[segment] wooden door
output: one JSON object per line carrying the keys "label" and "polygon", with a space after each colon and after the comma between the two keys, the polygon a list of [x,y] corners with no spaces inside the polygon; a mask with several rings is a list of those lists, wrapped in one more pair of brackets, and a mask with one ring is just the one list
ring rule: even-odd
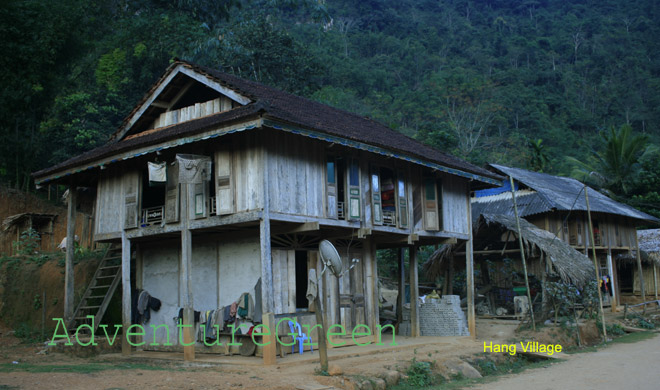
{"label": "wooden door", "polygon": [[326,218],[338,219],[337,208],[337,165],[335,159],[332,157],[328,157],[326,164]]}
{"label": "wooden door", "polygon": [[424,230],[432,230],[436,231],[439,230],[438,205],[438,197],[436,183],[435,179],[431,177],[427,177],[423,179],[423,192],[424,218]]}
{"label": "wooden door", "polygon": [[[359,324],[366,324],[365,295],[363,264],[361,260],[354,268],[344,274],[339,281],[339,298],[340,320],[342,326],[346,329],[347,335]],[[342,256],[344,270],[350,267],[352,259],[362,257],[355,253],[351,253],[350,256]]]}

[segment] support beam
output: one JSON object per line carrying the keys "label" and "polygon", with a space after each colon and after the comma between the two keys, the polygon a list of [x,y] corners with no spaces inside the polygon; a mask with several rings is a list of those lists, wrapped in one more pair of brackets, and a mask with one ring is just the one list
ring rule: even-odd
{"label": "support beam", "polygon": [[405,248],[399,248],[398,269],[397,277],[398,281],[398,290],[399,292],[397,298],[397,329],[403,321],[403,306],[405,303],[405,263],[404,265],[405,257]]}
{"label": "support beam", "polygon": [[643,270],[641,262],[641,257],[638,238],[637,232],[635,230],[634,234],[635,236],[636,254],[638,270],[638,274],[640,282],[640,286],[642,298],[642,302],[646,302],[646,294],[645,287],[644,283]]}
{"label": "support beam", "polygon": [[75,185],[70,185],[69,188],[68,207],[67,212],[67,239],[65,265],[65,272],[64,313],[65,323],[69,323],[73,320],[74,308],[74,265],[75,243],[75,229],[76,215],[77,189]]}
{"label": "support beam", "polygon": [[616,282],[614,277],[612,256],[611,247],[608,239],[608,244],[609,246],[607,252],[607,264],[611,285],[610,283],[611,289],[611,311],[616,313],[617,309],[617,297],[615,285]]}
{"label": "support beam", "polygon": [[263,180],[262,184],[263,192],[263,214],[260,220],[260,247],[261,269],[262,291],[262,313],[274,313],[275,308],[274,295],[272,261],[271,238],[270,211],[270,206],[269,201],[270,197],[269,188],[269,154],[268,148],[262,148],[263,174]]}
{"label": "support beam", "polygon": [[183,328],[184,350],[184,361],[192,361],[195,359],[194,315],[194,307],[192,291],[192,235],[190,229],[190,213],[189,209],[191,193],[194,193],[194,184],[187,184],[182,184],[181,199],[181,209],[180,214],[182,219],[181,244],[181,262],[180,266],[181,294],[181,302],[183,309],[183,325],[190,325]]}
{"label": "support beam", "polygon": [[131,241],[126,236],[126,232],[122,229],[122,266],[121,270],[122,290],[122,327],[123,331],[122,344],[122,354],[127,355],[131,353],[131,346],[128,341],[127,332],[131,324],[131,305],[132,301],[130,272],[131,268]]}
{"label": "support beam", "polygon": [[[596,247],[594,237],[593,230],[593,226],[591,216],[589,200],[588,195],[588,188],[585,184],[584,188],[585,196],[585,200],[587,208],[588,224],[589,233],[591,248],[592,248],[593,262],[595,268],[596,284],[596,288],[598,293],[599,301],[599,306],[601,315],[602,331],[604,340],[607,341],[607,335],[605,317],[603,308],[601,290],[599,287],[600,276],[599,273],[599,266],[597,260],[595,248]],[[639,254],[639,248],[636,252]]]}
{"label": "support beam", "polygon": [[526,290],[528,299],[530,316],[533,330],[536,331],[536,326],[535,322],[533,306],[533,302],[531,296],[528,274],[527,270],[526,261],[521,229],[514,188],[515,188],[514,183],[512,176],[509,176],[511,187],[512,198],[517,228],[518,238],[525,282]]}
{"label": "support beam", "polygon": [[307,223],[302,223],[295,227],[287,229],[285,229],[282,231],[278,231],[277,234],[281,234],[302,233],[316,231],[320,230],[320,226],[319,222],[305,222]]}
{"label": "support beam", "polygon": [[409,282],[410,286],[410,308],[411,330],[411,337],[419,337],[420,335],[419,313],[418,308],[418,279],[417,258],[416,254],[417,250],[417,246],[408,246],[409,254],[409,266],[410,278]]}
{"label": "support beam", "polygon": [[[467,212],[467,222],[469,237],[465,245],[466,249],[466,273],[467,303],[467,313],[468,329],[472,339],[476,339],[476,320],[474,300],[475,287],[474,282],[474,273],[473,244],[473,236],[470,194],[469,188],[466,192]],[[453,279],[453,261],[452,261],[450,274]]]}
{"label": "support beam", "polygon": [[[274,365],[276,362],[276,346],[277,340],[276,335],[277,331],[275,327],[276,325],[273,312],[265,312],[262,319],[265,330],[270,330],[267,334],[263,336],[262,344],[264,344],[263,353],[263,361],[264,365]],[[281,344],[280,348],[284,348]]]}
{"label": "support beam", "polygon": [[[372,239],[368,238],[364,241],[363,248],[363,260],[364,264],[363,269],[364,273],[365,293],[365,305],[366,303],[365,312],[367,325],[373,330],[377,324],[376,319],[377,307],[378,303],[376,299],[376,295],[374,287],[374,257]],[[350,263],[350,254],[349,256],[349,265]]]}
{"label": "support beam", "polygon": [[655,300],[658,300],[658,288],[657,271],[657,267],[654,262],[653,266],[654,284],[655,296]]}

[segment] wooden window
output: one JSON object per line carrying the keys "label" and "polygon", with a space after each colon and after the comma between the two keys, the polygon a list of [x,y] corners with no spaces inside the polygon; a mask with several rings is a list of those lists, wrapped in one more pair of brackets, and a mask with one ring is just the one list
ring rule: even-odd
{"label": "wooden window", "polygon": [[408,210],[407,195],[407,191],[404,178],[404,171],[399,170],[397,174],[397,186],[396,191],[398,207],[398,212],[399,216],[398,221],[399,227],[404,228],[408,228]]}
{"label": "wooden window", "polygon": [[437,191],[436,180],[430,176],[423,179],[423,192],[424,214],[424,230],[439,230],[438,196]]}
{"label": "wooden window", "polygon": [[216,189],[215,193],[216,209],[216,215],[222,215],[231,214],[235,212],[235,206],[232,171],[232,152],[229,150],[218,150],[215,155],[215,183]]}
{"label": "wooden window", "polygon": [[167,168],[167,179],[166,188],[165,209],[164,213],[165,215],[165,223],[174,223],[179,221],[180,195],[180,188],[178,176],[178,170],[170,164]]}
{"label": "wooden window", "polygon": [[194,184],[194,190],[192,214],[191,217],[194,219],[205,218],[208,216],[207,209],[208,190],[209,184],[206,180],[201,183]]}
{"label": "wooden window", "polygon": [[358,159],[356,158],[351,158],[348,167],[348,207],[349,212],[348,217],[349,220],[361,220],[361,210],[359,170]]}
{"label": "wooden window", "polygon": [[326,163],[326,215],[328,218],[337,219],[338,217],[337,206],[338,208],[337,199],[337,165],[334,157],[328,157]]}
{"label": "wooden window", "polygon": [[138,226],[139,204],[140,182],[140,174],[137,172],[132,172],[124,175],[124,186],[125,208],[125,219],[124,228],[135,228]]}
{"label": "wooden window", "polygon": [[372,168],[371,177],[372,202],[373,208],[373,221],[374,225],[382,225],[383,221],[382,216],[382,204],[381,197],[380,178],[378,168]]}

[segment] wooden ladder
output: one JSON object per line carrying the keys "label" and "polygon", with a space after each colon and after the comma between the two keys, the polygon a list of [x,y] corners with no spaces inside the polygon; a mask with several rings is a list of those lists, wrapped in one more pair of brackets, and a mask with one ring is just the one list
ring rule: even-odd
{"label": "wooden ladder", "polygon": [[[92,325],[90,316],[94,316],[93,327],[95,332],[98,327],[116,290],[121,281],[121,275],[122,267],[121,263],[122,255],[122,249],[121,245],[110,244],[93,277],[74,312],[73,318],[67,326],[68,331],[75,332],[78,327],[83,324]],[[81,333],[87,333],[88,327],[81,328]]]}

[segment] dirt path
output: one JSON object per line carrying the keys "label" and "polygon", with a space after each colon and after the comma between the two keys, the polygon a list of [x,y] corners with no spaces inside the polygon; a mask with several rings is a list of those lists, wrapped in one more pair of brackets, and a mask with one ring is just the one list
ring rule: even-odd
{"label": "dirt path", "polygon": [[657,366],[660,359],[660,335],[651,339],[631,344],[614,344],[596,352],[571,355],[569,361],[556,364],[549,367],[530,370],[517,375],[509,376],[492,383],[477,386],[473,389],[492,389],[525,390],[532,387],[536,390],[564,389],[603,390],[613,389],[646,390],[655,390],[660,388],[660,371]]}

